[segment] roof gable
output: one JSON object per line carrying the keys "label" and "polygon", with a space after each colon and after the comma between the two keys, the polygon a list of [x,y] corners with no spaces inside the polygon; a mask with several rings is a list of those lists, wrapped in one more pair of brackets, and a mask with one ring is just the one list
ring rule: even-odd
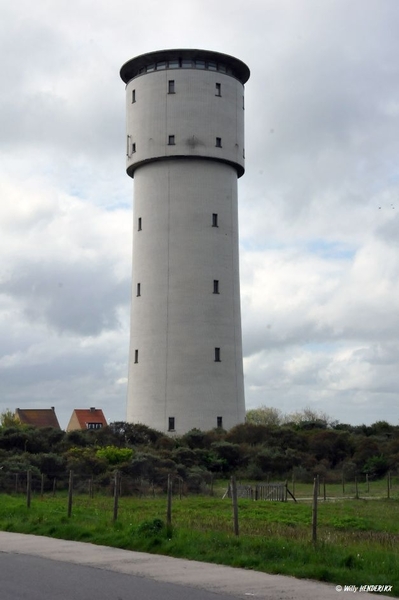
{"label": "roof gable", "polygon": [[97,409],[93,407],[89,409],[74,409],[71,419],[71,421],[74,416],[77,420],[81,429],[88,429],[90,424],[95,424],[99,425],[103,427],[107,426],[107,422],[103,413],[102,409]]}
{"label": "roof gable", "polygon": [[16,408],[15,415],[19,420],[22,424],[31,426],[36,427],[51,427],[56,429],[60,429],[60,427],[54,408],[48,409],[24,409]]}

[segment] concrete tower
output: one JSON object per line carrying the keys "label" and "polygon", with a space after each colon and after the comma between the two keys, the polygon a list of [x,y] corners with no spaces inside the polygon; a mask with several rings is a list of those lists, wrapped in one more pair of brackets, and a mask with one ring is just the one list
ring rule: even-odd
{"label": "concrete tower", "polygon": [[128,176],[134,177],[134,223],[132,299],[127,421],[143,423],[161,431],[182,434],[193,428],[208,430],[219,426],[228,429],[245,419],[240,306],[238,236],[237,179],[244,174],[244,85],[249,77],[249,68],[236,58],[216,52],[190,49],[175,49],[149,53],[130,59],[119,72],[126,85],[127,129],[126,151]]}

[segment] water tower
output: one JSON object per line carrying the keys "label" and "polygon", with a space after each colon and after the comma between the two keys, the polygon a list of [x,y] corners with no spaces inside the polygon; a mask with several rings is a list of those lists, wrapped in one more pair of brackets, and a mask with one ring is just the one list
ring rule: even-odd
{"label": "water tower", "polygon": [[228,429],[245,420],[239,276],[237,182],[244,172],[244,85],[249,77],[249,69],[243,62],[231,56],[206,50],[174,49],[148,53],[129,60],[119,72],[126,85],[127,134],[126,139],[127,173],[134,179],[133,268],[130,349],[128,384],[127,421],[145,424],[161,431],[182,434],[193,428],[207,430],[219,427]]}

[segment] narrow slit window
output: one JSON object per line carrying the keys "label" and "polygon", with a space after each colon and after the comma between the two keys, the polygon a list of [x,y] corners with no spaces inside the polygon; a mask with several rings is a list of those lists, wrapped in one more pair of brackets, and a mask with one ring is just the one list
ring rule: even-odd
{"label": "narrow slit window", "polygon": [[134,88],[132,91],[132,103],[135,103],[136,101],[136,91]]}
{"label": "narrow slit window", "polygon": [[139,296],[141,296],[141,283],[137,283],[137,291],[136,295]]}
{"label": "narrow slit window", "polygon": [[223,420],[222,416],[218,416],[217,419],[217,428],[223,428]]}
{"label": "narrow slit window", "polygon": [[168,80],[168,93],[170,94],[174,94],[175,92],[175,80]]}
{"label": "narrow slit window", "polygon": [[215,294],[219,294],[219,280],[213,280],[213,293]]}
{"label": "narrow slit window", "polygon": [[216,145],[215,143],[216,147],[217,147],[221,148],[222,146],[222,138],[220,137],[216,137]]}
{"label": "narrow slit window", "polygon": [[215,84],[216,88],[215,95],[219,97],[221,97],[221,84],[219,83],[217,83]]}
{"label": "narrow slit window", "polygon": [[173,417],[169,417],[168,420],[168,431],[175,431],[175,418]]}
{"label": "narrow slit window", "polygon": [[135,153],[136,151],[136,143],[132,143],[132,153]]}
{"label": "narrow slit window", "polygon": [[175,145],[175,135],[169,135],[168,138],[168,145]]}
{"label": "narrow slit window", "polygon": [[135,349],[134,359],[134,363],[138,363],[138,356],[139,352],[138,349]]}
{"label": "narrow slit window", "polygon": [[217,213],[213,213],[212,216],[212,227],[218,227],[218,215]]}
{"label": "narrow slit window", "polygon": [[215,359],[214,357],[215,362],[221,362],[221,353],[220,348],[216,347],[215,346],[214,353]]}
{"label": "narrow slit window", "polygon": [[138,231],[141,231],[142,229],[142,219],[140,216],[138,219]]}

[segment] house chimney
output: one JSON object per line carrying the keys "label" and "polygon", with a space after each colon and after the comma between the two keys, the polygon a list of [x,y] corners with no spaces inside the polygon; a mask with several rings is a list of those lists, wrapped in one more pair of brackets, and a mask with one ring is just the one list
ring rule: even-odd
{"label": "house chimney", "polygon": [[95,412],[95,407],[90,407],[90,412]]}

